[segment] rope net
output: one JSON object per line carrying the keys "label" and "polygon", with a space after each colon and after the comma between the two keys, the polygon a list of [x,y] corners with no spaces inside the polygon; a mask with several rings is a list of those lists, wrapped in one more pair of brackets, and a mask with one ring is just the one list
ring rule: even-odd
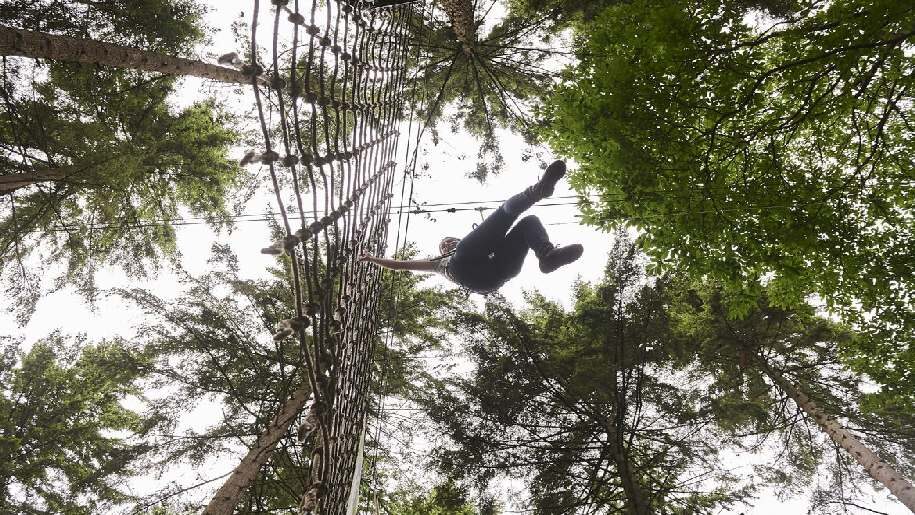
{"label": "rope net", "polygon": [[330,0],[310,2],[273,0],[270,11],[273,15],[268,47],[258,39],[259,27],[268,24],[258,18],[260,3],[255,0],[250,43],[251,62],[243,65],[233,56],[222,56],[250,73],[265,151],[248,153],[243,162],[259,161],[269,169],[282,226],[282,238],[262,252],[288,255],[295,301],[294,317],[279,322],[275,338],[298,338],[311,403],[300,408],[299,438],[311,458],[300,513],[345,514],[352,489],[359,487],[356,472],[368,404],[374,335],[377,329],[376,304],[380,296],[381,273],[378,268],[357,263],[360,254],[383,255],[386,246],[404,99],[408,44],[406,34],[412,10],[408,4],[373,9],[372,2]]}

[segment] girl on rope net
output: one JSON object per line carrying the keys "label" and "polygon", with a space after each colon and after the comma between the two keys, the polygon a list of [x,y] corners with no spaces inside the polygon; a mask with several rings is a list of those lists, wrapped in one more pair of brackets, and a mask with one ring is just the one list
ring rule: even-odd
{"label": "girl on rope net", "polygon": [[518,216],[540,200],[551,196],[557,182],[565,175],[566,167],[564,161],[554,161],[546,170],[538,182],[507,200],[464,238],[444,237],[439,246],[441,258],[422,260],[397,260],[364,255],[358,259],[392,270],[407,270],[421,272],[438,272],[457,284],[477,293],[489,293],[495,291],[512,278],[519,274],[529,249],[533,251],[539,262],[540,271],[547,274],[562,266],[576,261],[583,253],[583,247],[579,243],[557,248],[551,243],[544,227],[536,216],[528,215],[512,227]]}

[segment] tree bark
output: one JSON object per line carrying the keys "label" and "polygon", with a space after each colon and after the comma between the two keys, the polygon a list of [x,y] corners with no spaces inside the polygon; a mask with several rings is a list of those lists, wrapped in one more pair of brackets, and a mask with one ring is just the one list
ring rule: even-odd
{"label": "tree bark", "polygon": [[814,419],[819,427],[830,436],[832,440],[846,451],[863,467],[869,476],[883,485],[911,511],[915,514],[915,487],[904,477],[890,465],[884,462],[872,451],[832,417],[823,412],[798,386],[791,383],[779,372],[773,368],[760,356],[758,360],[769,378],[785,393],[808,415]]}
{"label": "tree bark", "polygon": [[439,0],[438,2],[442,9],[446,14],[451,22],[452,28],[456,36],[457,40],[464,44],[465,48],[473,46],[476,40],[476,28],[474,23],[473,8],[473,3],[469,0]]}
{"label": "tree bark", "polygon": [[[624,448],[617,443],[611,443],[610,453],[619,473],[621,482],[626,498],[626,507],[628,512],[632,515],[651,515],[651,509],[645,504],[645,499],[637,479],[635,478],[629,465],[629,459]],[[617,435],[610,435],[613,439]]]}
{"label": "tree bark", "polygon": [[19,173],[7,175],[0,175],[0,194],[13,192],[18,189],[35,183],[60,180],[64,179],[75,170],[65,169],[54,169],[52,170],[45,170]]}
{"label": "tree bark", "polygon": [[19,56],[38,59],[46,59],[97,64],[115,67],[136,69],[176,76],[193,76],[231,83],[250,84],[251,78],[235,69],[206,63],[199,61],[175,57],[128,47],[94,41],[0,26],[0,55]]}
{"label": "tree bark", "polygon": [[[606,422],[606,427],[608,439],[607,444],[609,453],[613,462],[616,467],[625,496],[626,511],[631,515],[650,515],[651,511],[647,505],[641,487],[630,466],[629,458],[624,443],[621,413],[617,413],[621,406],[615,406],[612,419],[608,418]],[[610,379],[611,391],[617,391],[618,383],[615,372]]]}
{"label": "tree bark", "polygon": [[261,466],[265,464],[270,457],[276,445],[285,434],[296,417],[302,411],[311,390],[303,388],[294,393],[277,414],[246,455],[225,482],[214,495],[204,513],[206,515],[231,515],[239,501],[242,493],[250,486]]}
{"label": "tree bark", "polygon": [[604,338],[604,350],[608,358],[608,366],[613,372],[609,374],[609,391],[613,393],[615,400],[611,417],[607,417],[606,424],[608,439],[609,453],[617,469],[625,496],[626,511],[631,515],[651,515],[651,509],[646,503],[646,497],[638,480],[634,475],[625,445],[624,430],[624,418],[626,409],[625,394],[621,389],[618,373],[625,373],[629,370],[623,368],[621,352],[624,342],[623,324],[621,316],[622,310],[622,302],[621,297],[617,304],[617,345],[615,349],[610,347],[608,338]]}

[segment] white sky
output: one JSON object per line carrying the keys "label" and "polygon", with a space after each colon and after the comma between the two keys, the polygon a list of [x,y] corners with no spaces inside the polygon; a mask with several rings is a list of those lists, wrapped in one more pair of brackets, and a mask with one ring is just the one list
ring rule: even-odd
{"label": "white sky", "polygon": [[[474,167],[477,144],[464,134],[450,134],[443,128],[441,143],[436,147],[427,144],[419,163],[428,162],[431,176],[421,178],[416,182],[414,199],[420,202],[433,203],[502,200],[536,181],[541,171],[535,159],[523,164],[519,156],[524,147],[520,139],[508,133],[502,137],[505,168],[484,185],[466,178],[466,172]],[[548,297],[569,306],[571,284],[578,278],[593,282],[602,276],[607,253],[612,243],[608,234],[576,223],[577,208],[570,206],[536,206],[530,211],[544,222],[554,243],[566,244],[578,242],[584,245],[585,253],[579,261],[548,275],[540,274],[536,260],[530,255],[520,275],[500,291],[517,305],[521,304],[524,290],[538,289]],[[57,329],[69,334],[85,333],[94,339],[116,335],[130,336],[143,315],[117,300],[102,300],[93,312],[71,289],[43,298],[35,315],[26,327],[18,328],[8,316],[0,316],[0,333],[24,336],[26,347]],[[474,211],[453,213],[433,213],[433,221],[422,215],[412,215],[408,239],[418,243],[421,255],[437,255],[438,240],[445,235],[460,236],[469,231],[473,223],[481,221],[480,214]],[[273,262],[271,257],[260,254],[259,249],[269,243],[266,223],[242,222],[231,235],[220,236],[220,241],[228,241],[237,254],[243,277],[259,277]],[[201,51],[201,58],[240,49],[235,46],[229,26],[242,11],[249,20],[252,1],[211,1],[206,23],[215,29],[213,44]],[[184,266],[193,276],[205,273],[211,244],[217,239],[207,225],[189,225],[176,227]],[[99,287],[142,287],[164,296],[178,294],[176,277],[167,271],[149,281],[138,283],[127,280],[119,270],[103,270],[99,275]],[[761,498],[753,508],[721,513],[771,514],[777,511],[785,514],[806,513],[808,502],[805,494],[789,500]],[[147,490],[174,478],[188,484],[199,480],[196,474],[181,468],[161,479],[147,478],[134,484],[138,490]],[[218,406],[203,401],[200,409],[185,420],[188,425],[203,424],[218,411]],[[188,103],[201,92],[212,90],[212,86],[193,79],[186,79],[182,86]],[[898,502],[886,500],[885,493],[875,496],[875,508],[891,514],[902,514],[907,512]],[[231,457],[213,461],[200,476],[206,478],[219,475],[234,466]],[[245,211],[255,212],[275,209],[268,191]],[[572,194],[566,183],[560,183],[554,195],[554,202],[569,202],[563,197]],[[249,109],[251,98],[232,97],[240,112]],[[193,497],[203,498],[216,487],[202,489]],[[444,278],[433,276],[431,282],[446,284]],[[542,157],[548,163],[552,158],[545,148]],[[397,231],[391,227],[392,239]]]}

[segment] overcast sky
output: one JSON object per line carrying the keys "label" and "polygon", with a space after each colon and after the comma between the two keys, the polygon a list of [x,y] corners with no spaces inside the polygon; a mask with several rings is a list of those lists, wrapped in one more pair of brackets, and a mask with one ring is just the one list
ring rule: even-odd
{"label": "overcast sky", "polygon": [[[416,201],[433,204],[478,201],[500,201],[538,180],[541,170],[536,158],[524,164],[520,157],[524,147],[520,139],[510,134],[502,137],[505,168],[483,185],[465,176],[474,167],[477,144],[465,134],[450,134],[443,128],[441,142],[437,147],[425,142],[419,162],[429,164],[429,174],[416,180],[414,197]],[[535,289],[569,307],[570,287],[577,278],[595,282],[602,276],[607,253],[612,243],[609,234],[577,224],[577,210],[574,205],[536,206],[529,213],[539,216],[546,225],[552,241],[559,244],[582,243],[586,251],[578,262],[547,275],[541,273],[533,256],[529,257],[521,274],[500,291],[517,305],[523,304],[523,291]],[[8,316],[0,317],[0,327],[9,328],[8,333],[25,337],[25,349],[38,339],[57,329],[70,334],[85,333],[94,338],[118,335],[130,336],[143,315],[117,301],[101,300],[93,312],[72,290],[65,290],[41,300],[36,315],[26,327],[18,328]],[[442,236],[463,236],[482,218],[478,211],[411,216],[408,239],[417,243],[422,256],[437,256],[437,243]],[[259,222],[241,222],[231,235],[222,235],[217,240],[229,243],[238,255],[243,277],[262,277],[266,267],[273,264],[272,258],[260,254],[259,249],[270,242],[267,224]],[[212,1],[206,22],[214,29],[212,45],[201,49],[200,56],[208,58],[229,51],[237,51],[230,29],[231,24],[243,11],[249,19],[252,1]],[[176,228],[184,266],[193,276],[205,273],[211,245],[217,238],[207,225],[184,225]],[[148,281],[139,283],[128,280],[117,270],[103,270],[99,275],[99,287],[142,287],[164,296],[176,294],[177,278],[167,271]],[[808,501],[804,494],[792,500],[760,499],[754,508],[723,513],[771,514],[777,510],[785,514],[806,512]],[[183,96],[177,103],[190,103],[203,92],[229,90],[186,78],[182,88]],[[150,479],[137,485],[139,489],[160,485],[168,479],[180,477],[190,483],[197,477],[185,469],[157,481]],[[248,205],[247,212],[275,211],[268,191]],[[203,422],[218,408],[208,403],[186,420],[189,426]],[[571,203],[572,193],[565,182],[558,186],[550,203]],[[232,467],[232,460],[219,460],[201,478],[216,476]],[[238,112],[246,112],[250,107],[251,96],[227,96]],[[878,508],[892,514],[906,513],[899,503],[882,501]],[[553,160],[547,149],[540,149],[544,162]],[[434,276],[431,282],[445,284],[444,278]],[[198,495],[204,498],[209,489],[202,489]],[[485,204],[494,209],[499,202]],[[238,148],[239,157],[244,149]]]}

